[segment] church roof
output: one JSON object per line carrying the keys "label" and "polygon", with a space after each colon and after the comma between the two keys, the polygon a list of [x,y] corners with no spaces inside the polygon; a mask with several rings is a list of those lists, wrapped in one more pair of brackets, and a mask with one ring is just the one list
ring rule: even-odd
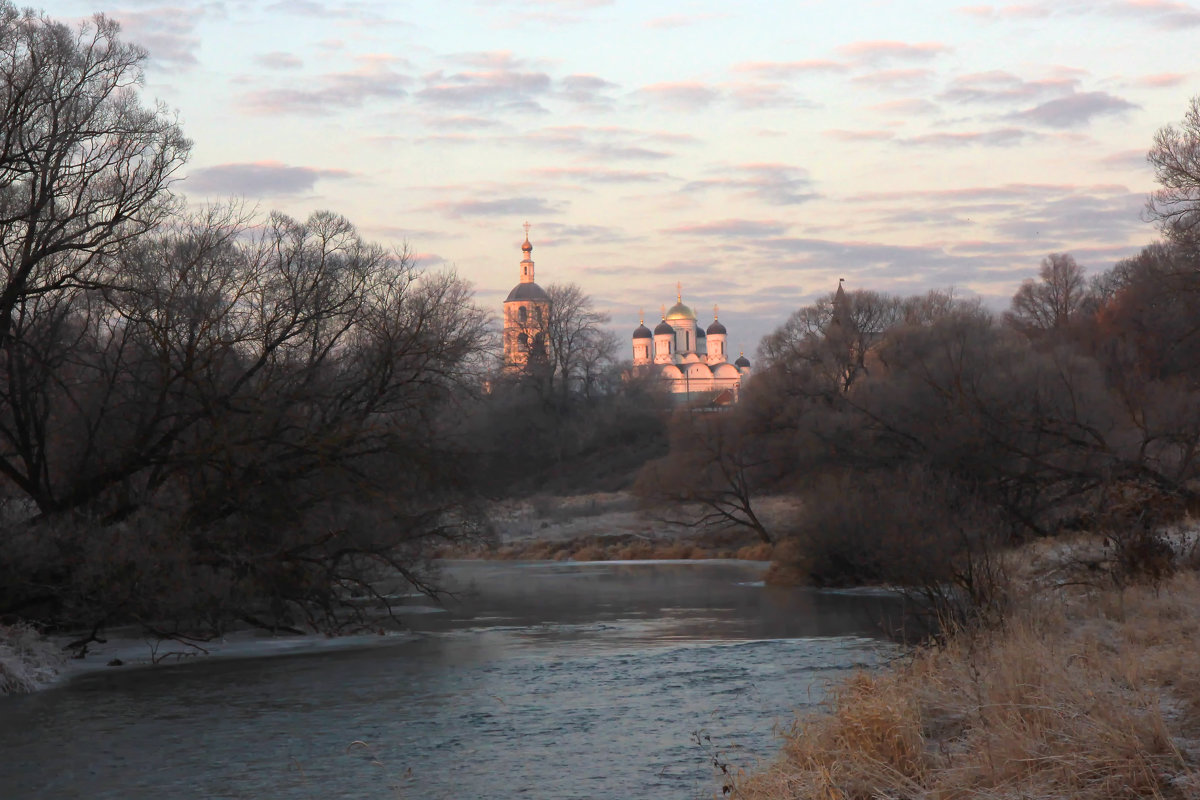
{"label": "church roof", "polygon": [[737,367],[742,368],[746,367],[750,367],[750,362],[744,355],[740,355],[738,359],[734,362]]}
{"label": "church roof", "polygon": [[694,311],[680,300],[668,310],[665,316],[666,320],[679,319],[696,320],[696,315]]}
{"label": "church roof", "polygon": [[723,335],[727,334],[727,330],[723,324],[716,320],[709,325],[706,332],[711,335],[719,334]]}
{"label": "church roof", "polygon": [[698,324],[696,326],[696,335],[697,339],[706,338],[706,333],[703,327]]}
{"label": "church roof", "polygon": [[654,330],[654,335],[670,334],[674,334],[674,328],[668,323],[664,320],[657,325]]}
{"label": "church roof", "polygon": [[632,338],[635,339],[647,339],[652,338],[652,334],[649,328],[647,328],[644,324],[640,324],[638,328],[634,332]]}
{"label": "church roof", "polygon": [[523,301],[541,301],[548,302],[549,298],[545,291],[535,282],[524,282],[516,285],[511,291],[504,302]]}

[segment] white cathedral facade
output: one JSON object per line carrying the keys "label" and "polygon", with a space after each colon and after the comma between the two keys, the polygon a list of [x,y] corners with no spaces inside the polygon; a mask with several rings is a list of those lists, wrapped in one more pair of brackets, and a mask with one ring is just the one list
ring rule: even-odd
{"label": "white cathedral facade", "polygon": [[671,392],[689,401],[703,399],[715,405],[727,405],[738,401],[743,381],[750,376],[750,362],[742,354],[733,364],[728,361],[727,329],[718,319],[718,309],[714,305],[714,320],[706,329],[698,324],[696,313],[682,301],[682,287],[677,285],[677,303],[663,312],[661,321],[652,331],[642,322],[632,335],[633,364],[635,372],[656,371]]}

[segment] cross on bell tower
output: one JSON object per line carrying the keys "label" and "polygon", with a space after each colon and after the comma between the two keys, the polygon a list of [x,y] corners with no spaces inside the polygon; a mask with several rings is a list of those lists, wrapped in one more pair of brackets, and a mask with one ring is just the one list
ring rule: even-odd
{"label": "cross on bell tower", "polygon": [[529,240],[530,223],[527,220],[523,225],[526,236],[521,248],[523,252],[523,259],[521,263],[520,281],[523,283],[530,283],[534,282],[534,263],[531,257],[533,247]]}

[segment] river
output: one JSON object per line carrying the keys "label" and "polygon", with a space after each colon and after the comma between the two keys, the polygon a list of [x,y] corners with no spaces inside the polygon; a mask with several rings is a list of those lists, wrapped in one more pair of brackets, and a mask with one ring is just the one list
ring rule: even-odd
{"label": "river", "polygon": [[445,566],[442,581],[455,592],[440,607],[416,597],[403,609],[413,634],[285,656],[211,659],[150,668],[110,668],[33,695],[0,699],[0,798],[254,798],[419,798],[423,800],[528,797],[548,800],[612,797],[688,800],[720,793],[710,761],[714,753],[732,766],[748,766],[778,747],[772,731],[792,720],[792,711],[820,703],[828,686],[855,668],[875,666],[895,651],[875,635],[896,604],[887,597],[764,587],[762,563],[702,562],[556,563],[454,562]]}

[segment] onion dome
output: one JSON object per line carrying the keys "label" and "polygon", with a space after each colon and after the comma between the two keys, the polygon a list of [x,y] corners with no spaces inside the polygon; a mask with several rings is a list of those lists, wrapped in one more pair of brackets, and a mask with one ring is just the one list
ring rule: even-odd
{"label": "onion dome", "polygon": [[749,360],[742,353],[734,363],[739,368],[749,368],[751,365]]}
{"label": "onion dome", "polygon": [[693,322],[697,319],[695,312],[688,306],[683,303],[682,298],[682,287],[680,283],[677,283],[677,303],[664,313],[664,319],[669,321],[674,320],[689,320]]}
{"label": "onion dome", "polygon": [[634,332],[632,336],[633,339],[648,339],[652,338],[651,330],[641,323],[638,328]]}
{"label": "onion dome", "polygon": [[697,340],[704,339],[706,338],[706,334],[705,329],[698,325],[697,323],[696,328],[696,336]]}
{"label": "onion dome", "polygon": [[537,284],[533,282],[523,282],[518,284],[514,287],[506,298],[505,302],[522,301],[538,301],[549,302],[549,298],[545,291]]}
{"label": "onion dome", "polygon": [[665,319],[657,325],[654,330],[655,335],[674,335],[674,329]]}
{"label": "onion dome", "polygon": [[527,237],[523,244],[521,248],[524,253],[528,254],[532,252],[533,247],[531,243],[528,238],[528,233]]}
{"label": "onion dome", "polygon": [[726,335],[727,331],[724,325],[720,323],[718,314],[719,308],[716,304],[713,307],[714,319],[713,323],[708,326],[707,333],[711,335],[715,334]]}
{"label": "onion dome", "polygon": [[695,321],[697,317],[695,313],[691,308],[680,301],[671,307],[666,314],[666,319],[690,320]]}

